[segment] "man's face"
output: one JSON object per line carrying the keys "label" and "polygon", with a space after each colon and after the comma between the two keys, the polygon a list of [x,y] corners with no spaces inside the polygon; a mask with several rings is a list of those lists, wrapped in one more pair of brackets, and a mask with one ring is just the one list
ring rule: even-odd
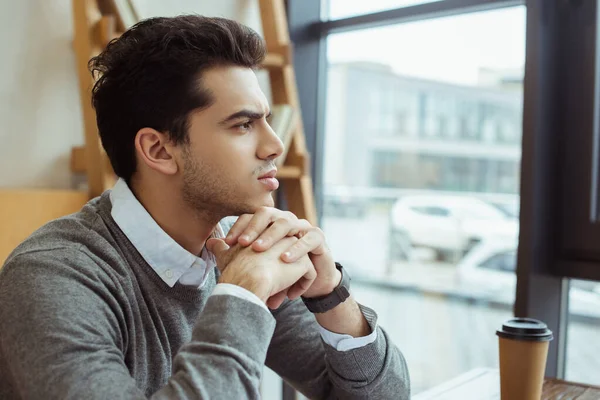
{"label": "man's face", "polygon": [[212,94],[215,101],[210,107],[191,114],[189,120],[189,145],[183,145],[182,157],[183,161],[183,198],[192,208],[218,216],[235,215],[255,212],[260,206],[274,206],[271,194],[278,186],[278,182],[271,176],[275,169],[274,160],[282,154],[283,148],[282,142],[270,127],[266,119],[270,112],[268,103],[258,84],[255,73],[250,69],[238,67],[217,67],[205,71],[202,76],[202,86]]}

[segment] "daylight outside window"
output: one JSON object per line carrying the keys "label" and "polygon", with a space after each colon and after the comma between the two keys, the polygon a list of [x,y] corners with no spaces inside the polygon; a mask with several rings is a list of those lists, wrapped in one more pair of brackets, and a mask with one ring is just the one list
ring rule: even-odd
{"label": "daylight outside window", "polygon": [[351,17],[359,15],[377,12],[389,10],[402,7],[407,7],[421,4],[438,2],[443,0],[372,0],[368,1],[360,0],[325,0],[326,7],[324,7],[325,19],[333,20]]}
{"label": "daylight outside window", "polygon": [[[323,215],[321,223],[334,254],[356,280],[354,292],[358,300],[379,310],[381,325],[402,349],[411,369],[414,394],[478,367],[498,367],[496,328],[513,315],[516,281],[516,257],[519,229],[519,197],[525,44],[525,6],[332,34],[327,37],[327,77],[323,167]],[[574,285],[570,296],[572,321],[568,331],[575,337],[584,337],[600,326],[600,290],[594,285]],[[586,358],[579,342],[570,343],[569,379],[589,382],[590,370],[600,374],[600,363]],[[329,4],[330,18],[347,17],[352,8],[345,2],[332,0]],[[376,2],[382,9],[357,10],[370,12],[407,5]]]}

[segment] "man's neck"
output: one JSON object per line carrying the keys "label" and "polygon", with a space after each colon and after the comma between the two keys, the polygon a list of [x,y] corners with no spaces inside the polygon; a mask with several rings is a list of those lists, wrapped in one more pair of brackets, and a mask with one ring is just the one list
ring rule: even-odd
{"label": "man's neck", "polygon": [[215,228],[219,221],[218,217],[203,214],[190,208],[181,198],[173,195],[178,190],[171,190],[163,188],[159,189],[159,185],[137,185],[132,182],[129,187],[138,200],[162,229],[181,246],[191,253],[196,255],[200,255],[205,243]]}

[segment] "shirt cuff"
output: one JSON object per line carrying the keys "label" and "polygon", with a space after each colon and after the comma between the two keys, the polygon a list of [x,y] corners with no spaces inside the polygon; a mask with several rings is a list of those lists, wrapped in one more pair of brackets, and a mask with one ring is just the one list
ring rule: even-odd
{"label": "shirt cuff", "polygon": [[355,338],[347,334],[340,334],[332,332],[319,325],[317,325],[324,342],[339,351],[347,351],[363,347],[374,342],[377,338],[377,331],[376,326],[373,330],[372,333],[366,336]]}
{"label": "shirt cuff", "polygon": [[218,283],[211,294],[211,296],[218,295],[229,295],[237,297],[256,304],[262,307],[269,312],[269,310],[264,302],[253,293],[239,286],[231,284],[225,283]]}

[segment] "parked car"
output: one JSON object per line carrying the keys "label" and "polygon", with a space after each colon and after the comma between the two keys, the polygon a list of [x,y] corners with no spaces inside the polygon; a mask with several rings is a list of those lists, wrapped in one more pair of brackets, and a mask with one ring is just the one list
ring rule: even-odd
{"label": "parked car", "polygon": [[490,202],[490,204],[496,207],[501,211],[508,217],[513,218],[519,218],[520,209],[520,205],[517,198],[513,201],[508,202],[504,202],[498,201]]}
{"label": "parked car", "polygon": [[402,197],[396,201],[391,210],[390,221],[390,259],[394,260],[405,255],[398,250],[407,247],[403,244],[407,242],[413,247],[425,247],[434,249],[439,259],[454,261],[459,259],[478,243],[487,237],[496,237],[502,240],[515,240],[518,236],[518,219],[507,215],[496,207],[482,200],[472,197],[425,195],[412,195]]}
{"label": "parked car", "polygon": [[476,296],[488,296],[509,301],[513,299],[516,281],[516,273],[517,241],[501,240],[484,240],[470,250],[457,265],[456,273],[459,287],[467,292]]}
{"label": "parked car", "polygon": [[[458,287],[463,293],[476,298],[483,298],[512,304],[515,299],[516,287],[517,241],[510,241],[494,239],[488,239],[475,246],[457,265],[456,274]],[[600,317],[600,283],[588,281],[571,281],[571,288],[569,292],[569,309],[571,313],[591,317]]]}

